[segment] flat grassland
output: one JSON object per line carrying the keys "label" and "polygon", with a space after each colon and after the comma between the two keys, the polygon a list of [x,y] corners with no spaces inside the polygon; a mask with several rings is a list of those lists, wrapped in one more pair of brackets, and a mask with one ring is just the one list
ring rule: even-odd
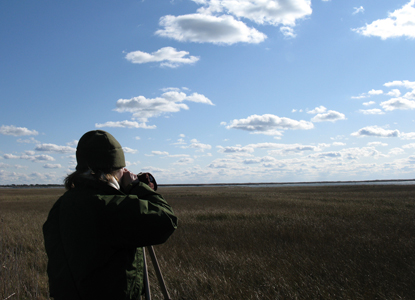
{"label": "flat grassland", "polygon": [[[170,294],[172,299],[358,299],[415,299],[415,185],[351,185],[347,186],[301,187],[160,187],[159,191],[173,207],[179,218],[179,227],[167,243],[154,247]],[[47,259],[44,250],[41,228],[52,205],[64,191],[63,189],[0,189],[0,299],[48,299],[46,267]],[[153,300],[162,298],[151,264],[149,264]]]}

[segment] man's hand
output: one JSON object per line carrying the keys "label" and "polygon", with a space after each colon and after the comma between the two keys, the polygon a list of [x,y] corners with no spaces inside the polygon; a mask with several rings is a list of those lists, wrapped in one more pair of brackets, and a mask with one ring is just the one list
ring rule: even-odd
{"label": "man's hand", "polygon": [[123,170],[123,174],[121,179],[120,182],[121,187],[124,189],[133,182],[137,180],[138,179],[137,175],[130,172],[130,171],[125,168]]}

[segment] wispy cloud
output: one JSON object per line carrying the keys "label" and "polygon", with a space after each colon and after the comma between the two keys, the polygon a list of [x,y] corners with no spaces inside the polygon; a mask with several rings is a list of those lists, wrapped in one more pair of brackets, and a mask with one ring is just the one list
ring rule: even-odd
{"label": "wispy cloud", "polygon": [[124,153],[128,153],[133,154],[137,153],[138,151],[137,149],[133,149],[128,147],[123,147],[123,149]]}
{"label": "wispy cloud", "polygon": [[[393,81],[385,83],[384,86],[389,87],[405,87],[405,88],[414,90],[415,88],[415,81],[404,80],[402,81]],[[415,0],[414,1],[415,3]]]}
{"label": "wispy cloud", "polygon": [[[355,99],[365,98],[373,96],[377,96],[382,95],[387,96],[391,96],[394,98],[379,103],[383,110],[387,111],[400,110],[408,110],[415,109],[415,82],[407,80],[401,81],[391,81],[382,85],[389,88],[394,87],[410,90],[402,95],[401,90],[396,88],[386,92],[382,90],[377,90],[373,89],[367,93],[364,93],[356,97],[351,97]],[[385,114],[381,109],[370,109],[368,110],[360,110],[358,111],[364,114]],[[368,102],[364,102],[363,105],[368,106],[376,103],[373,100]]]}
{"label": "wispy cloud", "polygon": [[195,151],[204,152],[206,150],[210,150],[212,148],[211,145],[207,144],[200,143],[198,140],[194,139],[193,138],[190,142],[190,144],[185,146],[181,146],[181,148],[192,148],[197,150]]}
{"label": "wispy cloud", "polygon": [[59,164],[48,164],[50,163],[46,164],[42,167],[44,168],[49,169],[57,169],[63,167]]}
{"label": "wispy cloud", "polygon": [[366,115],[378,115],[385,114],[385,112],[380,109],[371,109],[363,110],[365,109],[360,109],[359,112]]}
{"label": "wispy cloud", "polygon": [[251,28],[241,21],[235,19],[230,15],[215,16],[203,14],[190,14],[186,15],[176,16],[169,15],[165,16],[160,19],[160,25],[165,28],[155,31],[157,35],[174,39],[183,42],[211,43],[218,44],[232,44],[240,42],[251,43],[260,43],[266,39],[266,35],[253,28]]}
{"label": "wispy cloud", "polygon": [[393,98],[387,101],[381,102],[380,104],[384,110],[388,111],[392,111],[398,109],[402,110],[406,110],[415,109],[415,102],[414,100],[410,100],[402,97],[397,97],[399,98]]}
{"label": "wispy cloud", "polygon": [[200,57],[192,56],[188,56],[190,52],[182,51],[178,51],[172,47],[164,47],[154,52],[150,53],[139,51],[130,52],[124,57],[129,61],[133,63],[139,64],[155,62],[160,62],[160,66],[175,68],[181,65],[186,64],[192,64],[198,61]]}
{"label": "wispy cloud", "polygon": [[75,153],[76,149],[68,146],[60,146],[53,144],[40,144],[35,147],[36,152],[37,151],[47,152],[64,153]]}
{"label": "wispy cloud", "polygon": [[254,148],[252,147],[243,147],[239,145],[235,145],[237,146],[227,146],[225,147],[221,146],[217,146],[218,150],[219,148],[218,152],[223,153],[233,154],[244,153],[252,153],[254,152]]}
{"label": "wispy cloud", "polygon": [[131,128],[156,129],[156,125],[147,125],[148,119],[160,116],[164,114],[179,112],[181,110],[187,110],[190,108],[183,101],[206,104],[213,106],[212,101],[202,94],[195,93],[187,95],[183,92],[169,89],[169,91],[164,93],[160,97],[154,98],[147,98],[143,96],[140,96],[129,99],[119,99],[116,104],[116,109],[113,110],[121,113],[126,112],[132,113],[134,119],[138,120],[141,122],[127,120],[121,121],[110,121],[103,123],[96,123],[95,127],[99,128],[108,127]]}
{"label": "wispy cloud", "polygon": [[6,125],[2,125],[0,128],[0,134],[7,135],[17,136],[34,135],[38,135],[38,132],[35,130],[30,130],[24,127],[17,127],[13,125],[8,126]]}
{"label": "wispy cloud", "polygon": [[356,132],[355,132],[350,135],[360,137],[366,136],[385,137],[383,138],[390,137],[399,137],[400,133],[399,130],[390,130],[386,129],[376,126],[369,126],[362,128]]}
{"label": "wispy cloud", "polygon": [[379,37],[383,40],[390,38],[399,37],[405,36],[411,38],[415,38],[415,0],[411,0],[401,8],[389,13],[387,18],[374,21],[371,23],[359,28],[353,29],[356,32],[362,35],[367,36],[375,36]]}
{"label": "wispy cloud", "polygon": [[361,7],[354,7],[353,10],[354,8],[353,15],[360,13],[363,13],[364,11],[364,10],[363,6],[359,6]]}
{"label": "wispy cloud", "polygon": [[267,0],[261,1],[231,0],[224,0],[220,1],[210,0],[194,0],[194,2],[205,5],[197,11],[200,13],[208,14],[225,12],[240,18],[244,18],[259,24],[263,24],[278,25],[282,24],[286,26],[294,26],[297,20],[309,16],[312,12],[310,0],[284,1]]}
{"label": "wispy cloud", "polygon": [[284,117],[280,117],[275,115],[269,114],[262,115],[252,115],[244,119],[237,119],[233,120],[228,124],[223,122],[222,125],[226,125],[226,129],[238,129],[251,132],[252,133],[280,136],[282,135],[282,131],[291,129],[292,130],[308,130],[314,128],[313,123],[307,121],[301,120],[299,121]]}
{"label": "wispy cloud", "polygon": [[372,96],[379,95],[383,94],[383,90],[375,90],[373,89],[369,91],[370,92],[360,94],[359,96],[353,96],[350,98],[354,99],[358,99],[367,98]]}
{"label": "wispy cloud", "polygon": [[217,0],[192,0],[196,3],[202,6],[193,14],[177,16],[168,15],[161,18],[159,24],[164,28],[156,31],[156,34],[162,36],[174,39],[180,41],[188,41],[201,43],[232,44],[240,42],[249,43],[259,43],[263,41],[267,38],[265,34],[252,27],[248,27],[242,20],[245,19],[260,25],[264,25],[281,26],[280,30],[285,37],[296,37],[294,30],[297,21],[311,15],[311,0],[283,1],[268,0],[262,1],[230,0],[215,1]]}
{"label": "wispy cloud", "polygon": [[24,143],[28,144],[32,143],[39,144],[40,142],[34,138],[32,137],[28,139],[18,139],[17,142],[20,143]]}
{"label": "wispy cloud", "polygon": [[314,109],[307,112],[307,113],[312,114],[317,114],[310,120],[313,122],[322,122],[327,121],[334,122],[340,120],[346,120],[346,118],[344,114],[333,110],[328,110],[327,112],[327,108],[323,106],[319,106]]}
{"label": "wispy cloud", "polygon": [[29,160],[33,162],[56,161],[55,160],[52,156],[44,154],[42,155],[34,155],[32,152],[28,151],[30,153],[26,153],[21,155],[8,154],[4,154],[3,157],[6,159],[20,159]]}
{"label": "wispy cloud", "polygon": [[126,112],[132,113],[134,118],[143,123],[140,124],[134,121],[110,122],[103,124],[96,124],[96,127],[105,127],[103,126],[118,127],[142,128],[151,129],[156,127],[154,126],[147,126],[146,124],[149,118],[153,118],[165,114],[178,112],[182,110],[188,110],[189,108],[184,102],[202,103],[213,106],[212,101],[202,94],[194,93],[190,95],[186,95],[186,93],[177,91],[169,91],[164,93],[160,97],[152,98],[147,98],[143,96],[140,96],[129,99],[119,99],[116,104],[116,111],[121,113]]}
{"label": "wispy cloud", "polygon": [[103,123],[96,123],[95,126],[97,128],[112,127],[117,128],[138,128],[151,129],[155,129],[157,125],[153,125],[149,126],[145,123],[139,123],[135,121],[123,120],[125,121],[110,121]]}

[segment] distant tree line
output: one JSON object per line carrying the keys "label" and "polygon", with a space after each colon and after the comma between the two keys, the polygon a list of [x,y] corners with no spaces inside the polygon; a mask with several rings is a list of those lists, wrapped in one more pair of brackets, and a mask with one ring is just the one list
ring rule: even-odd
{"label": "distant tree line", "polygon": [[0,188],[47,188],[58,187],[62,187],[65,185],[61,184],[11,184],[7,185],[0,185]]}

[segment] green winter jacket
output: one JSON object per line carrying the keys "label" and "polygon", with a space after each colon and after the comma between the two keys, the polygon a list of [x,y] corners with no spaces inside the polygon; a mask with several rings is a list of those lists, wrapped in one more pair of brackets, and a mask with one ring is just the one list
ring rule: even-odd
{"label": "green winter jacket", "polygon": [[142,247],[164,243],[174,231],[177,226],[177,219],[171,208],[160,194],[156,193],[145,184],[140,182],[133,186],[128,195],[104,183],[93,181],[86,181],[77,184],[58,199],[52,208],[43,227],[45,246],[48,257],[47,271],[49,276],[50,296],[57,300],[72,300],[95,299],[106,300],[139,299],[142,292],[143,282],[143,256]]}

